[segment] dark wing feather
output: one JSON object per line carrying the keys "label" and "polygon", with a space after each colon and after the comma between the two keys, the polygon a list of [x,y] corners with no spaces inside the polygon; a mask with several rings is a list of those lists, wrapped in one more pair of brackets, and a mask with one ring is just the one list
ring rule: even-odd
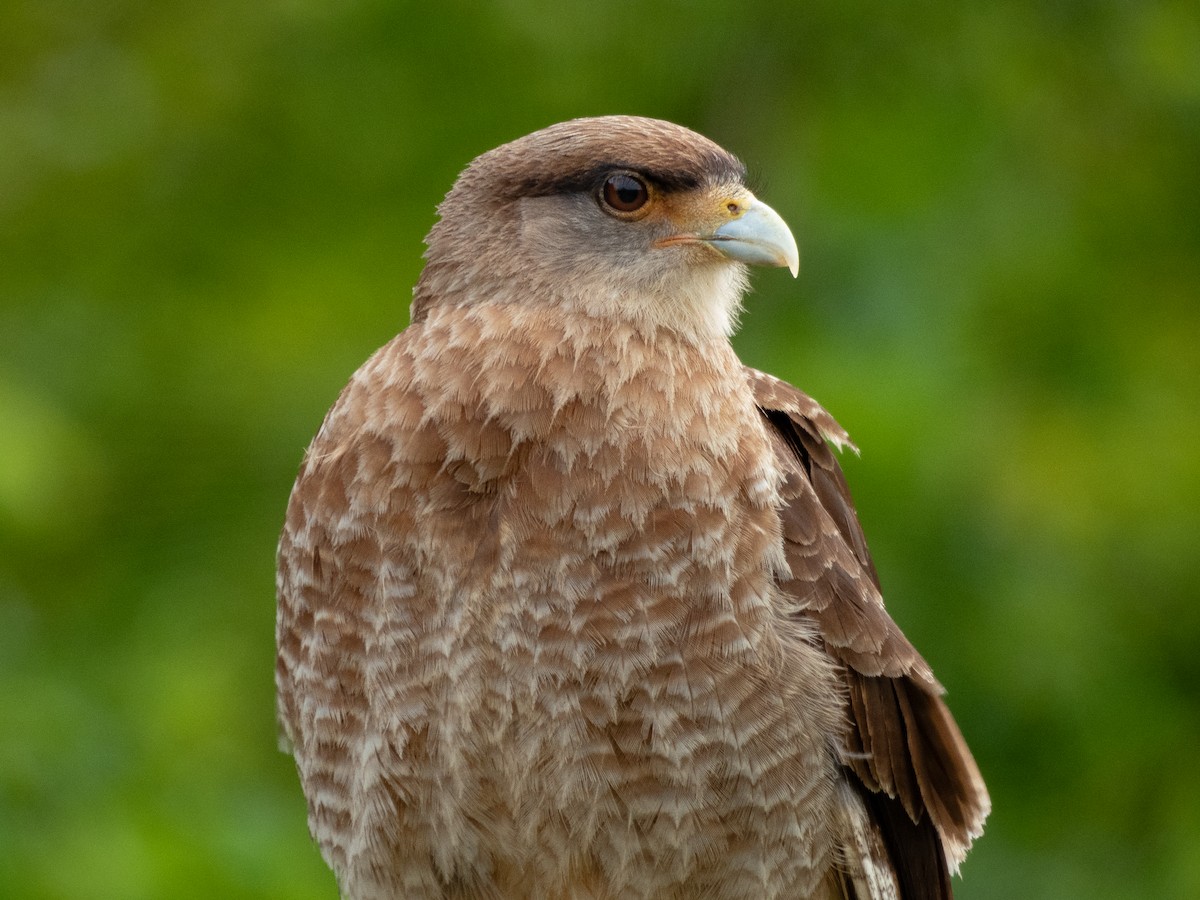
{"label": "dark wing feather", "polygon": [[943,691],[929,667],[884,609],[877,575],[846,484],[830,444],[853,447],[844,429],[811,398],[782,381],[748,367],[747,376],[785,472],[783,525],[791,578],[781,585],[796,604],[796,615],[813,623],[828,652],[842,664],[848,695],[844,764],[858,783],[870,817],[888,853],[903,898],[950,898],[948,868],[956,868],[990,811],[990,801],[975,762],[941,697]]}
{"label": "dark wing feather", "polygon": [[901,900],[912,898],[933,900],[952,897],[950,874],[941,840],[929,817],[914,821],[899,801],[881,792],[872,791],[864,786],[859,786],[859,791],[865,803],[869,816],[876,825],[892,864],[895,879]]}

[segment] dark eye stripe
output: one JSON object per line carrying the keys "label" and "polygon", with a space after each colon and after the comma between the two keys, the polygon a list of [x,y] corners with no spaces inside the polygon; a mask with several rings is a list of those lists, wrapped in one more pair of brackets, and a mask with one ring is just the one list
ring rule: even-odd
{"label": "dark eye stripe", "polygon": [[605,162],[559,172],[538,171],[534,174],[524,173],[503,185],[502,195],[505,199],[581,192],[596,193],[608,177],[618,171],[635,175],[663,193],[695,189],[704,184],[740,182],[745,178],[745,170],[735,158],[715,156],[674,168],[643,165],[628,159],[617,158]]}

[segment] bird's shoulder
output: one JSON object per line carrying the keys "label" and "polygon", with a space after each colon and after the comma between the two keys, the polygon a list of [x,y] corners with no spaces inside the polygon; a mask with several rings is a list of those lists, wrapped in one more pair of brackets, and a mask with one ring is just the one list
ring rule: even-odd
{"label": "bird's shoulder", "polygon": [[783,585],[790,594],[805,598],[805,610],[819,622],[824,639],[844,662],[866,675],[913,676],[934,690],[939,690],[927,665],[885,610],[876,571],[852,498],[834,448],[856,448],[843,428],[819,403],[800,390],[775,377],[747,368],[746,375],[784,475],[782,487],[784,537],[793,577]]}
{"label": "bird's shoulder", "polygon": [[835,448],[854,447],[846,432],[822,406],[800,390],[770,375],[748,368],[744,371],[783,473],[781,518],[790,577],[780,585],[799,616],[811,624],[827,652],[840,664],[846,690],[846,728],[843,761],[851,786],[862,799],[866,819],[886,848],[902,897],[948,897],[949,881],[939,873],[955,868],[980,830],[991,805],[979,771],[941,695],[942,691],[930,668],[886,610],[874,565]]}

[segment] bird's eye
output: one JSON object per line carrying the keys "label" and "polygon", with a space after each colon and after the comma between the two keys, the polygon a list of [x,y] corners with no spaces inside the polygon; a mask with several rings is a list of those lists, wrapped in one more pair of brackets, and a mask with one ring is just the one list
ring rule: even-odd
{"label": "bird's eye", "polygon": [[642,209],[650,199],[649,189],[644,181],[634,175],[626,173],[618,173],[609,176],[604,183],[601,192],[601,198],[604,205],[617,213],[633,213]]}

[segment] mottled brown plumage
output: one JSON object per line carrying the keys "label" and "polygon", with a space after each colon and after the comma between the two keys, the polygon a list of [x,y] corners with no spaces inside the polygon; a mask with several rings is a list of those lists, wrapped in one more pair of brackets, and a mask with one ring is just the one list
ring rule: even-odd
{"label": "mottled brown plumage", "polygon": [[292,495],[279,551],[278,682],[280,720],[308,799],[310,827],[346,898],[949,898],[949,867],[957,866],[988,812],[987,793],[929,669],[885,611],[870,556],[830,443],[848,445],[847,435],[820,406],[791,386],[741,365],[728,342],[745,284],[745,262],[796,266],[795,245],[781,219],[745,189],[739,161],[694,132],[655,120],[615,117],[562,123],[496,149],[470,164],[440,208],[408,327],[354,374],[308,451]]}

